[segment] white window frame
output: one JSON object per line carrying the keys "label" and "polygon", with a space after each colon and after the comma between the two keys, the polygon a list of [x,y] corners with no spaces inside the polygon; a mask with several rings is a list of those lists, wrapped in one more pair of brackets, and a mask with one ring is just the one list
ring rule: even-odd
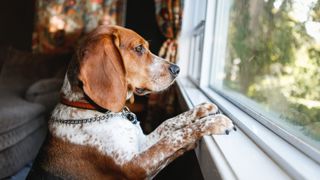
{"label": "white window frame", "polygon": [[[227,31],[219,28],[227,27],[222,24],[228,25],[227,19],[228,8],[233,0],[207,0],[205,27],[204,32],[204,37],[200,81],[196,82],[188,76],[188,62],[191,62],[190,57],[190,52],[192,52],[191,41],[194,29],[192,18],[187,18],[194,13],[193,0],[185,0],[185,4],[181,36],[179,42],[179,59],[178,63],[182,70],[182,76],[178,80],[180,97],[186,108],[192,108],[193,106],[205,101],[210,101],[216,103],[222,111],[234,121],[240,130],[227,136],[208,136],[204,137],[196,151],[198,159],[204,178],[209,179],[219,178],[226,179],[303,179],[319,179],[320,175],[320,165],[316,160],[309,157],[305,153],[293,146],[277,134],[267,128],[242,109],[232,103],[226,98],[213,90],[209,86],[210,81],[209,76],[211,66],[215,67],[213,78],[220,78],[221,72],[219,72],[224,65],[215,61],[213,65],[211,59],[216,58],[224,59],[224,53],[220,53],[225,49],[226,41]],[[212,47],[218,44],[223,49],[212,52]],[[219,25],[214,30],[214,23]],[[221,10],[217,15],[216,10]],[[214,85],[219,87],[219,84]]]}
{"label": "white window frame", "polygon": [[200,83],[201,72],[202,66],[201,68],[202,61],[204,42],[205,25],[206,9],[204,9],[201,11],[199,11],[201,7],[206,7],[206,0],[201,0],[203,1],[195,1],[195,10],[192,15],[192,28],[193,26],[191,41],[190,45],[190,49],[195,49],[195,51],[191,51],[190,54],[189,62],[190,65],[188,71],[189,76],[191,80],[198,84]]}

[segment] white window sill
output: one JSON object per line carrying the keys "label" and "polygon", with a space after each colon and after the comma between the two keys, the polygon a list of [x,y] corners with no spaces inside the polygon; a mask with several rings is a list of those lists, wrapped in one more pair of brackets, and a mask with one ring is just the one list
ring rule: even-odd
{"label": "white window sill", "polygon": [[[209,180],[218,178],[227,179],[243,179],[247,180],[254,179],[266,179],[270,180],[281,179],[319,179],[320,175],[320,165],[279,137],[222,97],[210,90],[206,88],[199,89],[186,78],[181,78],[177,81],[179,89],[180,102],[183,102],[186,108],[191,108],[195,105],[205,102],[212,101],[219,106],[220,110],[234,121],[238,127],[238,131],[230,133],[230,135],[221,135],[207,136],[202,139],[198,148],[195,150],[204,178]],[[205,94],[210,95],[210,99]]]}

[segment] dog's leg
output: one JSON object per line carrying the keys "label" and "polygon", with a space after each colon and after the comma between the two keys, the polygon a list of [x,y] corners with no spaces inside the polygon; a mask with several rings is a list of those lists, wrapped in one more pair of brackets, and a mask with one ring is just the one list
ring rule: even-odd
{"label": "dog's leg", "polygon": [[192,109],[181,114],[175,117],[169,119],[165,121],[151,133],[148,136],[148,141],[151,143],[155,141],[156,141],[162,137],[175,130],[180,129],[193,123],[198,120],[211,114],[213,114],[217,113],[218,109],[218,108],[215,104],[209,103],[203,103],[199,105],[198,105]]}
{"label": "dog's leg", "polygon": [[[137,172],[141,172],[141,168],[144,170],[147,177],[151,177],[155,176],[158,172],[174,159],[182,154],[188,150],[192,149],[198,139],[205,135],[216,134],[228,134],[229,132],[234,126],[231,120],[225,116],[221,115],[211,115],[203,118],[185,127],[172,132],[167,135],[163,137],[149,148],[141,153],[135,156],[126,167],[127,167],[128,172],[132,173]],[[136,170],[140,168],[140,171]]]}

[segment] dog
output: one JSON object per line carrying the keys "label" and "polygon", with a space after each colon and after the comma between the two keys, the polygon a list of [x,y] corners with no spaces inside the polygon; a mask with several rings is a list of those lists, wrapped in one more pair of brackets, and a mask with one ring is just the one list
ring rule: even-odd
{"label": "dog", "polygon": [[77,49],[69,65],[61,91],[61,100],[52,113],[49,123],[49,134],[29,174],[28,179],[151,179],[168,164],[188,150],[194,149],[197,141],[204,135],[221,134],[227,134],[236,127],[231,120],[218,112],[217,106],[211,103],[204,103],[186,112],[165,121],[151,133],[147,135],[143,133],[135,115],[125,106],[125,102],[134,94],[143,95],[153,92],[158,92],[166,89],[174,82],[180,71],[179,67],[149,52],[149,43],[133,31],[122,27],[102,25],[98,27],[86,36]]}

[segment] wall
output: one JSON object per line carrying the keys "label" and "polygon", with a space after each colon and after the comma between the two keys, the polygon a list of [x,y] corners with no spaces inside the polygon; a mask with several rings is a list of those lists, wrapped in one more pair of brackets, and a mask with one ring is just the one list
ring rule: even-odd
{"label": "wall", "polygon": [[31,50],[31,44],[32,36],[31,36],[33,29],[34,7],[34,0],[2,0],[0,8],[0,46],[11,46],[21,50]]}

